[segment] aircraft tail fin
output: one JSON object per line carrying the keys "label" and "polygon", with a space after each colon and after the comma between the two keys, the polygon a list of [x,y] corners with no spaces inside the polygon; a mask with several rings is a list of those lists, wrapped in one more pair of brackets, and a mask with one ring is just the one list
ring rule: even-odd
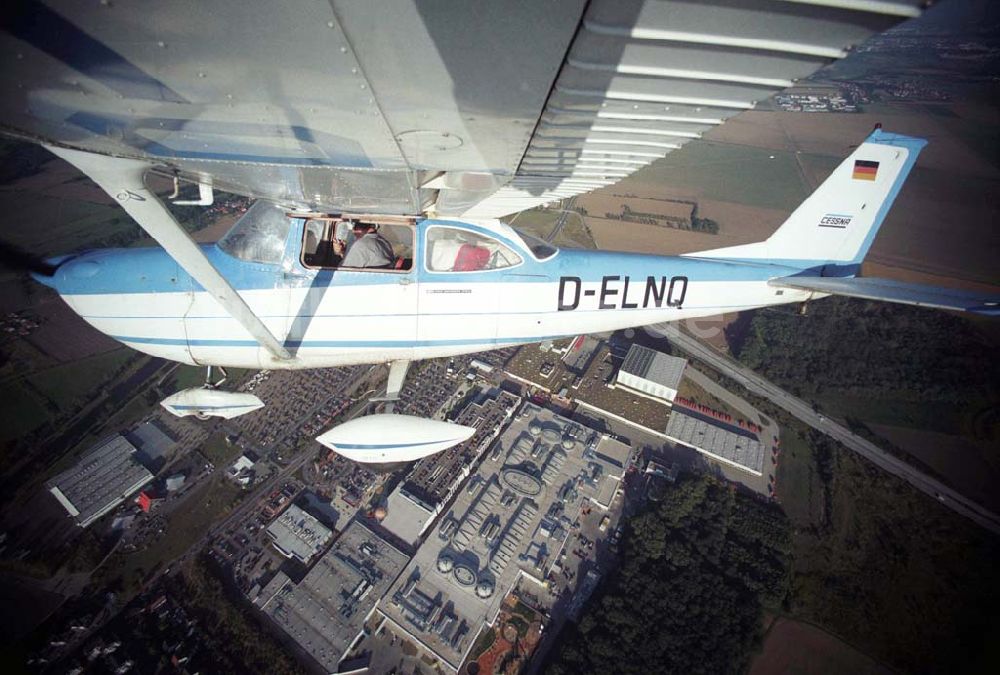
{"label": "aircraft tail fin", "polygon": [[868,251],[880,226],[927,140],[884,132],[877,128],[791,215],[768,239],[762,242],[687,254],[692,257],[756,261],[805,268],[827,265],[845,266],[849,273],[857,268]]}

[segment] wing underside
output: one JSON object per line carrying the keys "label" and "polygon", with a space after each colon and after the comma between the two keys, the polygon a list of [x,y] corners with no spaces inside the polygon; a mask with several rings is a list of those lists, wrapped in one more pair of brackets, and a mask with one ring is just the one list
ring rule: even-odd
{"label": "wing underside", "polygon": [[496,217],[610,185],[845,54],[852,46],[918,12],[919,0],[752,0],[748,1],[570,0],[518,4],[384,0],[375,11],[370,3],[250,0],[104,3],[20,2],[0,19],[0,56],[7,65],[0,74],[0,130],[23,138],[88,151],[147,160],[157,170],[240,193],[314,210]]}

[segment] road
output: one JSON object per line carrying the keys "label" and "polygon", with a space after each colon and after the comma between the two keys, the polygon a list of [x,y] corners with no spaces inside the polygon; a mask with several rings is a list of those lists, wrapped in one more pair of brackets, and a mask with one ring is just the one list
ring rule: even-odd
{"label": "road", "polygon": [[550,243],[554,242],[561,232],[571,214],[575,214],[575,212],[571,212],[577,197],[572,197],[563,205],[559,218],[550,233],[546,238],[546,241]]}
{"label": "road", "polygon": [[794,396],[693,338],[683,333],[673,324],[663,332],[669,341],[690,355],[706,363],[756,394],[765,397],[800,420],[836,440],[886,471],[904,480],[936,500],[944,506],[966,517],[994,533],[1000,534],[1000,516],[990,511],[951,488],[884,450],[813,409],[810,404]]}

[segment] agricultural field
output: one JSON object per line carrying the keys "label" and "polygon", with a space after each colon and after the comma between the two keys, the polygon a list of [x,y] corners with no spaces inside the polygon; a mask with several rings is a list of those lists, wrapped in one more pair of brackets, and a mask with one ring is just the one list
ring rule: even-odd
{"label": "agricultural field", "polygon": [[852,673],[856,675],[890,675],[893,671],[835,636],[813,625],[784,618],[777,618],[765,637],[762,653],[755,658],[749,671],[749,675],[783,675],[790,672],[805,675],[838,675],[842,673]]}

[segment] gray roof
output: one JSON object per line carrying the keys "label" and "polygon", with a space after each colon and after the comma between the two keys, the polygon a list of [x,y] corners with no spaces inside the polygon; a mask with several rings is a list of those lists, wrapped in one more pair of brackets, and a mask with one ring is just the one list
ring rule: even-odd
{"label": "gray roof", "polygon": [[49,483],[50,490],[70,513],[78,518],[79,524],[85,527],[118,504],[153,478],[152,474],[135,459],[136,448],[121,435],[117,434],[104,440],[92,451],[83,457],[75,466],[52,479]]}
{"label": "gray roof", "polygon": [[630,349],[621,367],[621,371],[664,386],[676,390],[680,383],[687,360],[667,355],[637,344],[633,344]]}
{"label": "gray roof", "polygon": [[573,340],[563,358],[564,363],[569,370],[581,373],[586,370],[590,363],[601,346],[601,342],[591,336],[588,335],[584,336],[579,336]]}
{"label": "gray roof", "polygon": [[763,470],[764,448],[757,437],[747,432],[713,422],[695,413],[689,414],[681,408],[675,407],[671,413],[665,433],[670,439],[760,476]]}
{"label": "gray roof", "polygon": [[387,500],[386,516],[381,525],[387,530],[409,544],[413,545],[417,542],[425,525],[435,514],[434,509],[406,490],[405,486],[401,483],[390,495]]}
{"label": "gray roof", "polygon": [[357,521],[352,521],[327,553],[322,556],[298,585],[281,572],[262,590],[256,601],[263,611],[327,672],[336,672],[338,663],[362,629],[366,618],[409,560],[407,556]]}
{"label": "gray roof", "polygon": [[135,429],[127,435],[128,440],[146,456],[151,460],[158,459],[168,452],[175,445],[175,441],[158,425],[153,422],[148,422]]}
{"label": "gray roof", "polygon": [[273,540],[275,544],[284,555],[296,558],[305,563],[309,562],[313,556],[320,552],[333,537],[332,531],[321,523],[318,519],[292,503],[289,508],[270,524],[267,529],[267,533]]}

